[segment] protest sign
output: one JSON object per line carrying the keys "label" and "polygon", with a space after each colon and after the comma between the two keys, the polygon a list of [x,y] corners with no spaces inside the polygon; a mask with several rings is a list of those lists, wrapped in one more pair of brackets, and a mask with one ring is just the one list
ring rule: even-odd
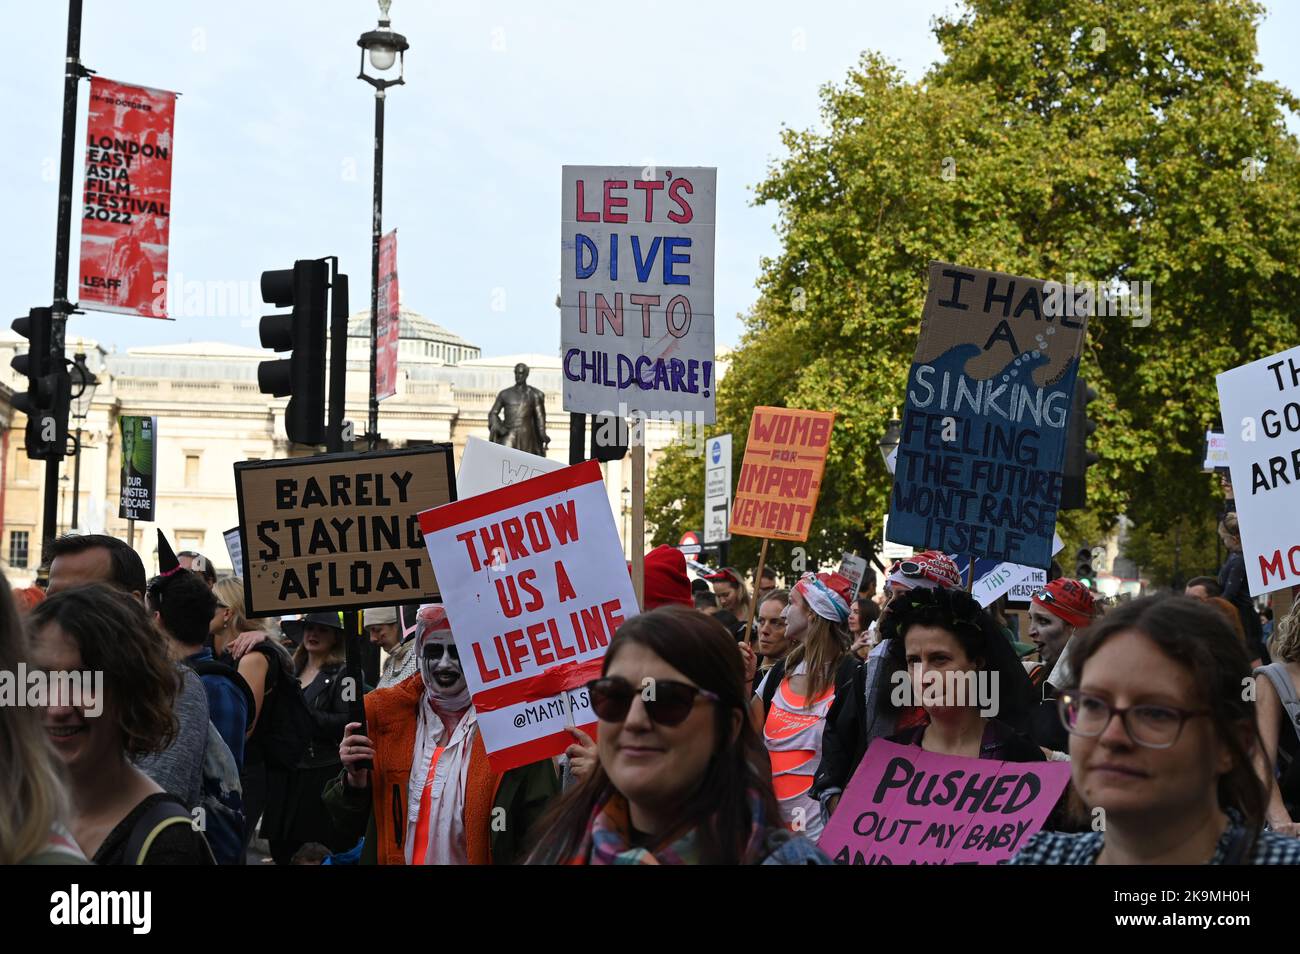
{"label": "protest sign", "polygon": [[863,579],[866,574],[868,564],[866,558],[850,553],[844,552],[839,566],[837,570],[839,574],[853,583],[852,599],[848,602],[852,603],[858,597]]}
{"label": "protest sign", "polygon": [[899,745],[879,738],[872,742],[818,842],[821,850],[839,864],[994,864],[1008,861],[1045,822],[1070,778],[1070,764],[1055,762],[1024,763],[941,755],[924,751],[918,746]]}
{"label": "protest sign", "polygon": [[1208,472],[1212,471],[1229,469],[1227,443],[1227,439],[1225,434],[1207,430],[1205,437],[1206,444],[1205,451],[1205,458],[1203,462],[1203,470]]}
{"label": "protest sign", "polygon": [[1300,346],[1217,375],[1217,382],[1228,453],[1228,458],[1250,591],[1252,597],[1300,583]]}
{"label": "protest sign", "polygon": [[806,542],[819,492],[835,413],[771,407],[756,407],[753,413],[736,491],[730,526],[732,534]]}
{"label": "protest sign", "polygon": [[729,541],[730,537],[728,529],[731,501],[732,473],[732,443],[730,434],[724,434],[710,439],[706,444],[705,463],[704,544],[711,545]]}
{"label": "protest sign", "polygon": [[155,520],[155,506],[157,447],[157,417],[121,416],[119,420],[121,453],[119,518],[151,522]]}
{"label": "protest sign", "polygon": [[890,539],[920,548],[966,553],[1036,567],[1047,567],[1061,493],[1066,429],[1093,287],[1066,285],[935,262],[931,266],[920,336],[910,372],[891,502]]}
{"label": "protest sign", "polygon": [[175,93],[119,83],[96,75],[90,81],[80,257],[79,306],[166,319],[171,174]]}
{"label": "protest sign", "polygon": [[1046,570],[1034,568],[1024,568],[1032,569],[1032,573],[1028,574],[1010,586],[1006,591],[1008,602],[1017,603],[1030,601],[1034,595],[1042,590],[1048,582]]}
{"label": "protest sign", "polygon": [[456,499],[450,443],[388,452],[331,454],[297,459],[241,462],[234,465],[246,603],[250,617],[381,606],[436,599],[440,591],[420,532],[419,513]]}
{"label": "protest sign", "polygon": [[630,410],[652,418],[677,418],[689,412],[698,424],[715,421],[714,308],[714,247],[716,168],[564,166],[562,173],[562,234],[561,337],[564,411],[628,416]]}
{"label": "protest sign", "polygon": [[376,399],[381,401],[396,394],[397,364],[399,345],[400,319],[400,307],[396,257],[396,229],[381,237],[379,251],[379,287],[377,316],[376,356]]}
{"label": "protest sign", "polygon": [[598,462],[589,461],[419,514],[428,552],[443,589],[445,604],[491,766],[498,772],[560,754],[574,741],[565,727],[576,725],[591,733],[596,720],[584,685],[599,676],[605,650],[621,623],[639,612]]}
{"label": "protest sign", "polygon": [[223,538],[231,560],[232,572],[236,575],[241,574],[243,566],[242,543],[239,526],[223,532]]}
{"label": "protest sign", "polygon": [[462,499],[522,481],[549,472],[563,468],[563,463],[471,436],[467,440],[457,478],[458,495]]}

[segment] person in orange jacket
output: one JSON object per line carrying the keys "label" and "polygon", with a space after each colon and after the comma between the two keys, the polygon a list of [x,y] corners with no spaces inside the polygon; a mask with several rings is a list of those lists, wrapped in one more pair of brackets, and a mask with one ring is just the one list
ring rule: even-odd
{"label": "person in orange jacket", "polygon": [[358,722],[347,725],[339,751],[344,771],[326,787],[322,797],[337,823],[366,831],[361,864],[472,864],[511,863],[522,846],[528,828],[560,788],[552,761],[546,760],[497,774],[490,767],[447,616],[441,604],[421,606],[414,650],[419,671],[396,685],[369,693],[365,698],[367,735],[360,735]]}

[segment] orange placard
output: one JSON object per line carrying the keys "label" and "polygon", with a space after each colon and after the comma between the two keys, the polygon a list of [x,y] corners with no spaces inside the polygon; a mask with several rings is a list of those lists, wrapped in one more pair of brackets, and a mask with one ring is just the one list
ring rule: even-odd
{"label": "orange placard", "polygon": [[773,539],[806,541],[820,488],[835,413],[772,407],[756,407],[753,413],[732,511],[730,533]]}

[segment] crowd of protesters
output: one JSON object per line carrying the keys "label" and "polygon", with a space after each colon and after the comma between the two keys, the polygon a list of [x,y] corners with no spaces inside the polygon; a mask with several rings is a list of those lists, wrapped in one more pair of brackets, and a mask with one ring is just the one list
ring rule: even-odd
{"label": "crowd of protesters", "polygon": [[[356,685],[345,667],[343,616],[318,612],[274,626],[247,616],[241,579],[217,576],[201,553],[173,551],[159,534],[159,574],[150,580],[132,547],[103,534],[62,537],[50,549],[47,588],[15,594],[0,584],[0,668],[103,675],[94,697],[51,696],[43,706],[0,706],[0,863],[191,864],[508,864],[829,863],[816,844],[869,749],[879,739],[941,755],[1017,762],[1068,761],[1072,780],[1044,828],[1019,848],[1013,864],[1168,863],[1300,863],[1300,734],[1300,613],[1260,613],[1244,588],[1238,527],[1230,513],[1219,529],[1230,556],[1218,576],[1189,580],[1184,594],[1138,598],[1106,610],[1087,583],[1055,575],[1029,602],[1020,639],[1002,601],[982,609],[951,558],[929,550],[886,568],[881,595],[836,573],[802,573],[784,589],[770,567],[756,580],[725,566],[692,582],[680,550],[659,546],[645,560],[644,611],[619,627],[587,692],[598,723],[594,737],[578,728],[565,755],[497,773],[488,760],[450,622],[441,605],[364,610],[361,630],[384,654],[376,686]],[[997,686],[997,712],[933,686],[954,673]]]}

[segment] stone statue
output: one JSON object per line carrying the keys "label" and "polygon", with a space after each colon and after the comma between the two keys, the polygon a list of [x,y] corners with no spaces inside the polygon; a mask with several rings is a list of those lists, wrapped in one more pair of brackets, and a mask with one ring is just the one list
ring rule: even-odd
{"label": "stone statue", "polygon": [[521,362],[514,369],[516,384],[500,392],[488,414],[490,441],[539,456],[545,456],[550,439],[546,431],[545,399],[542,391],[525,383],[530,369]]}

